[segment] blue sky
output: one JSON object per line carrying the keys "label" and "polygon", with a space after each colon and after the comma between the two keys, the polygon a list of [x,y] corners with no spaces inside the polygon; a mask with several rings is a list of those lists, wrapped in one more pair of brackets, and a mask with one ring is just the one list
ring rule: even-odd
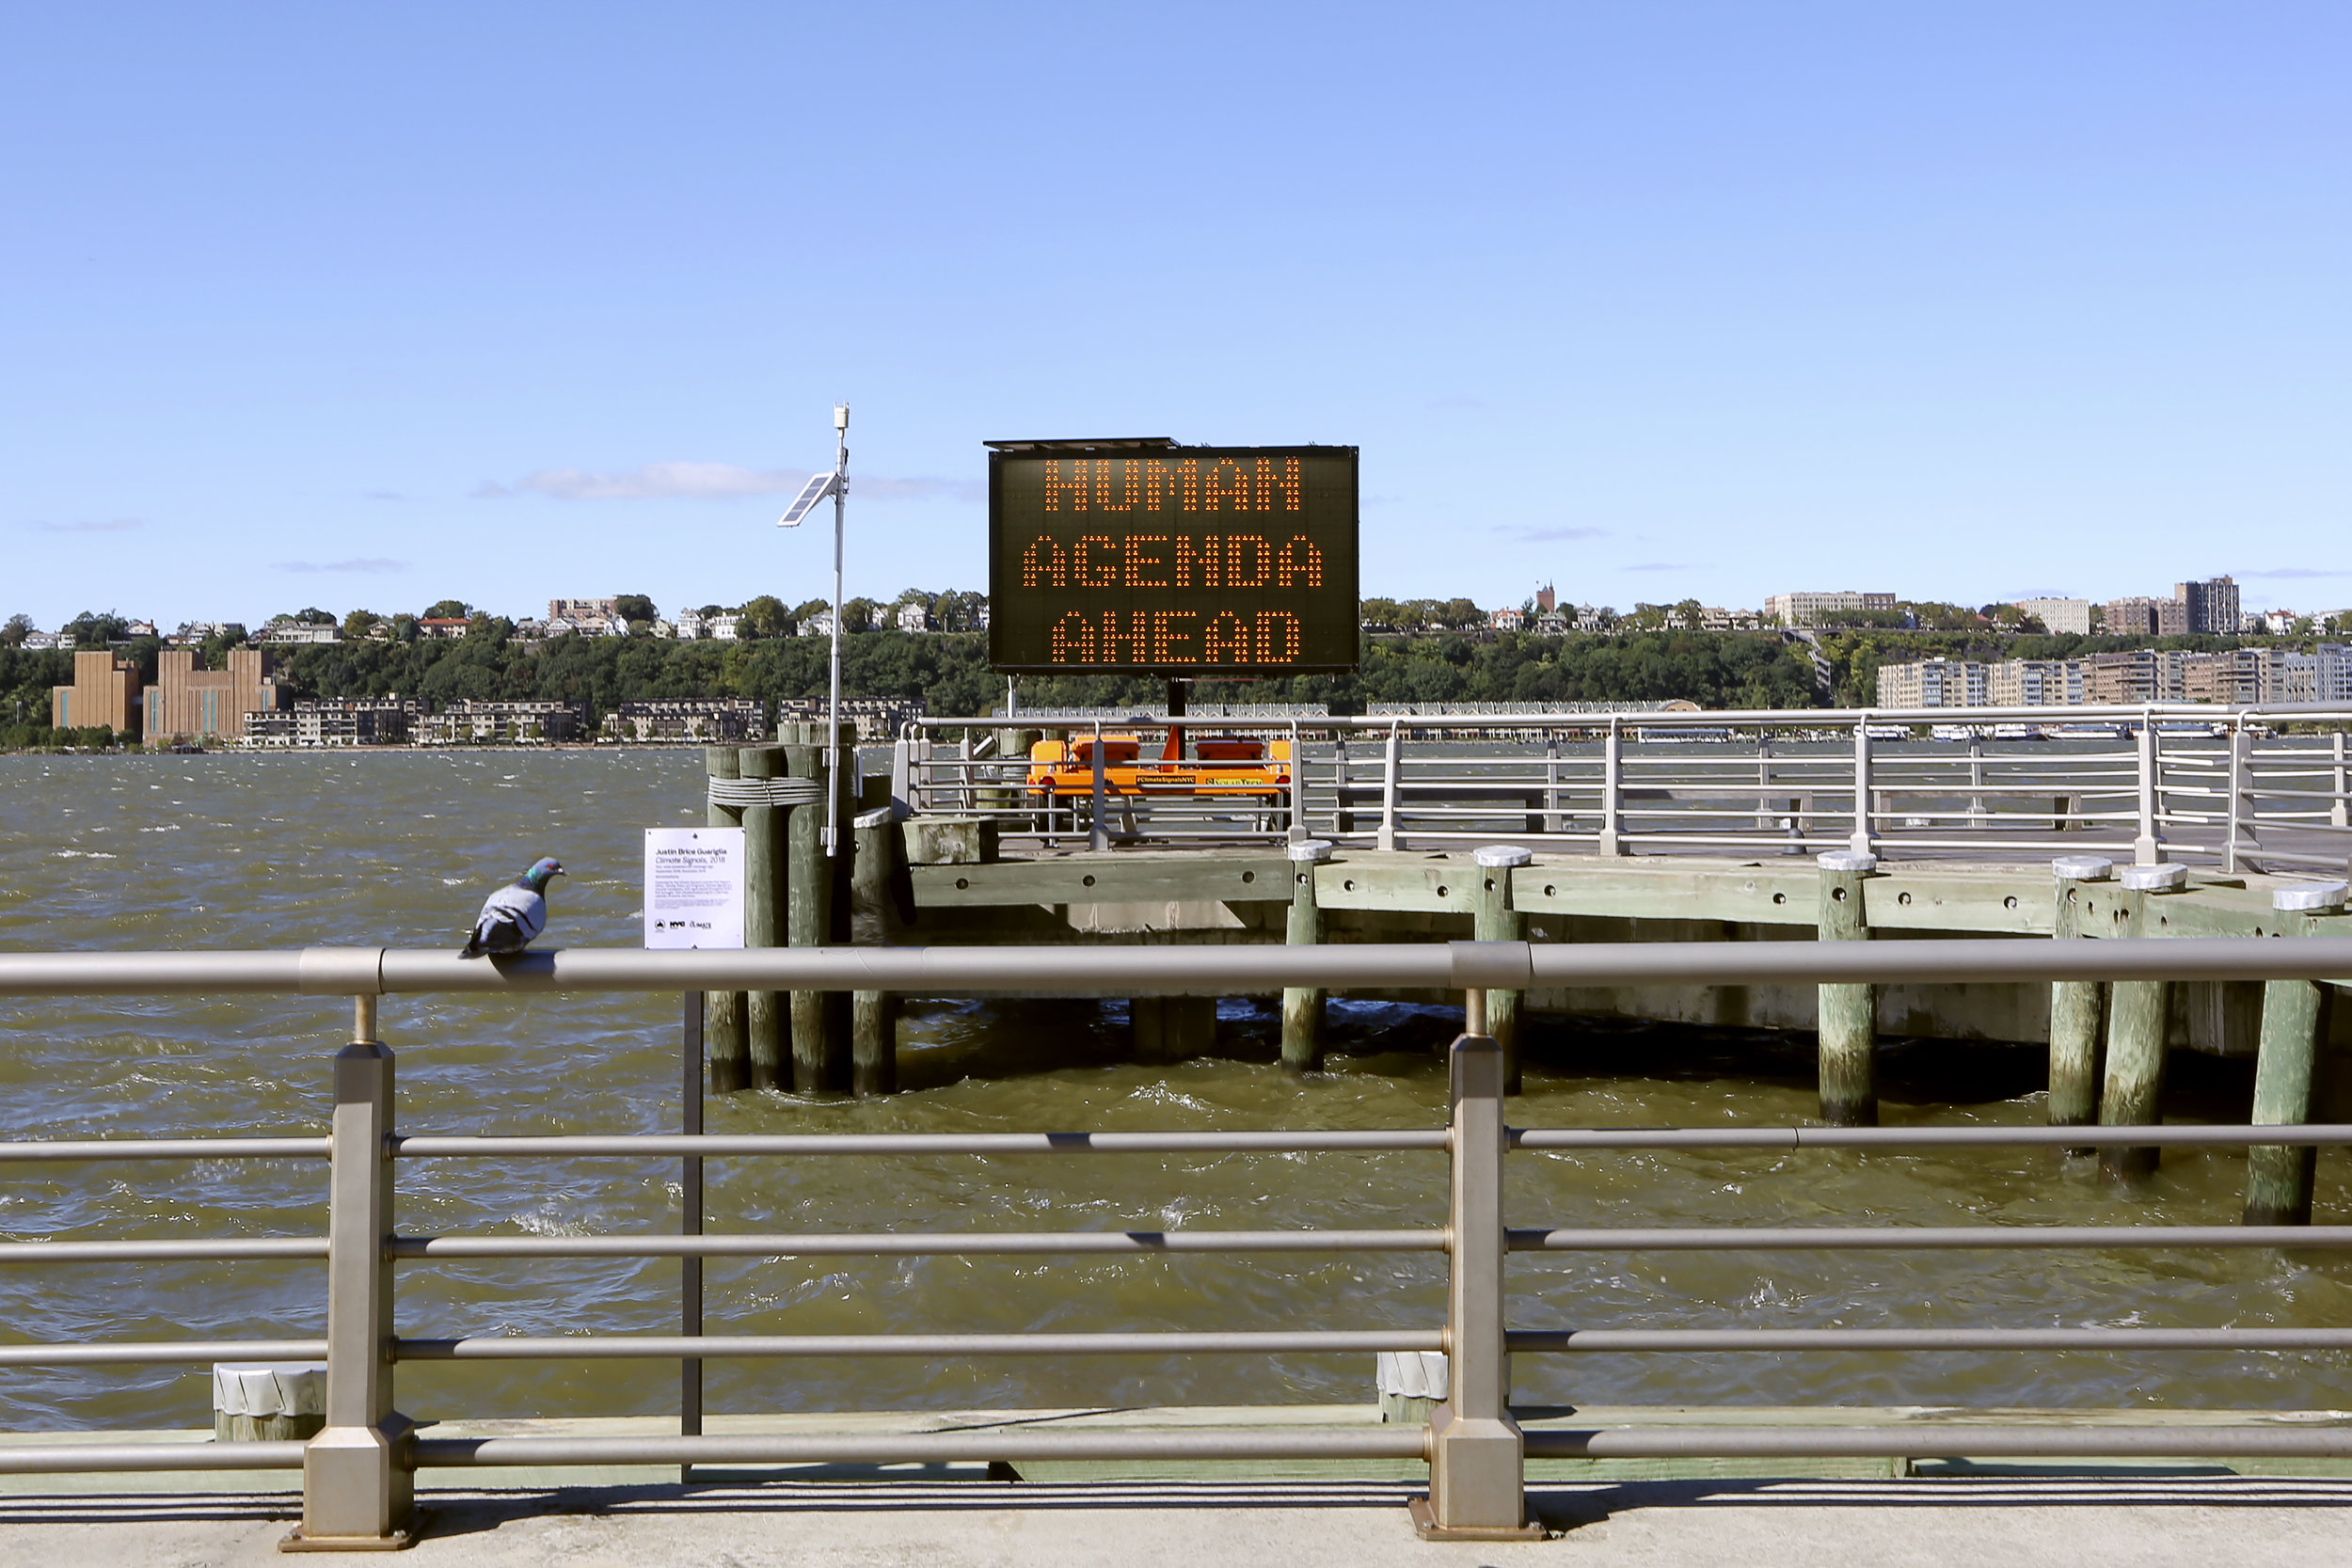
{"label": "blue sky", "polygon": [[984,584],[983,439],[1108,434],[1362,448],[1365,592],[1516,602],[1547,578],[1575,600],[1749,605],[1786,588],[1863,588],[1975,602],[2047,591],[2107,597],[2232,571],[2252,605],[2352,603],[2352,11],[2339,5],[1193,5],[13,7],[0,73],[0,613],[256,619],[292,608],[413,610],[448,595],[519,616],[551,596],[644,591],[665,606],[823,593],[829,540],[771,527],[784,490],[830,455],[830,403],[853,404],[850,592]]}

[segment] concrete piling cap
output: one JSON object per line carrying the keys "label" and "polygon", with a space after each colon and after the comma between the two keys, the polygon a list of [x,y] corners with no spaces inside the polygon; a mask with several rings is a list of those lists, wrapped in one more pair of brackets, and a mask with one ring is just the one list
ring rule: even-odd
{"label": "concrete piling cap", "polygon": [[2352,894],[2352,885],[2343,880],[2332,880],[2278,889],[2272,893],[2271,903],[2274,911],[2285,911],[2337,912],[2344,909],[2348,894]]}
{"label": "concrete piling cap", "polygon": [[1474,863],[1481,867],[1493,868],[1511,868],[1527,866],[1532,863],[1532,853],[1526,848],[1516,846],[1489,846],[1476,849],[1473,854]]}
{"label": "concrete piling cap", "polygon": [[1820,870],[1867,873],[1875,870],[1879,858],[1867,852],[1847,850],[1824,851],[1816,856]]}
{"label": "concrete piling cap", "polygon": [[1289,860],[1297,863],[1321,863],[1328,858],[1335,847],[1332,841],[1314,839],[1307,839],[1286,845],[1286,852]]}
{"label": "concrete piling cap", "polygon": [[2056,879],[2076,881],[2104,881],[2109,879],[2114,870],[2113,861],[2103,857],[2083,855],[2059,857],[2051,863]]}
{"label": "concrete piling cap", "polygon": [[2128,889],[2143,891],[2173,891],[2186,886],[2187,866],[2177,863],[2134,865],[2123,869],[2121,875],[2122,885]]}

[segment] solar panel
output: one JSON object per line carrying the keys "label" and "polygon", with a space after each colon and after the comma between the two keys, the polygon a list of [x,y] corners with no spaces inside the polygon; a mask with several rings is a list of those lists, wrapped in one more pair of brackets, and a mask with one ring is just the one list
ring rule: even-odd
{"label": "solar panel", "polygon": [[799,493],[779,520],[778,527],[796,527],[816,504],[834,493],[836,474],[828,472],[814,475]]}

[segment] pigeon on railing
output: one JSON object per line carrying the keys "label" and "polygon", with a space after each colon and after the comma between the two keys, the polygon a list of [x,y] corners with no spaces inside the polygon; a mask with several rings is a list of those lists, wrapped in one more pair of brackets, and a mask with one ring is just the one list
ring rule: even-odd
{"label": "pigeon on railing", "polygon": [[461,957],[513,954],[522,951],[545,927],[548,911],[544,895],[549,878],[564,874],[563,866],[553,858],[541,858],[516,882],[498,889],[485,902]]}

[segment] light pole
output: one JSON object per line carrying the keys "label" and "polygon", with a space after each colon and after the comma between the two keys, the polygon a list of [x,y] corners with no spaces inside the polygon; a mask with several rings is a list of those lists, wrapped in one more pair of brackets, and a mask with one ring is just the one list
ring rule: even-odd
{"label": "light pole", "polygon": [[843,630],[843,565],[848,453],[846,439],[850,408],[843,403],[833,409],[836,437],[836,464],[834,472],[813,475],[779,520],[779,527],[797,527],[819,499],[833,498],[835,526],[831,642],[828,760],[833,787],[829,791],[824,844],[827,856],[837,856],[840,838],[838,823],[842,757],[840,739],[841,664]]}

